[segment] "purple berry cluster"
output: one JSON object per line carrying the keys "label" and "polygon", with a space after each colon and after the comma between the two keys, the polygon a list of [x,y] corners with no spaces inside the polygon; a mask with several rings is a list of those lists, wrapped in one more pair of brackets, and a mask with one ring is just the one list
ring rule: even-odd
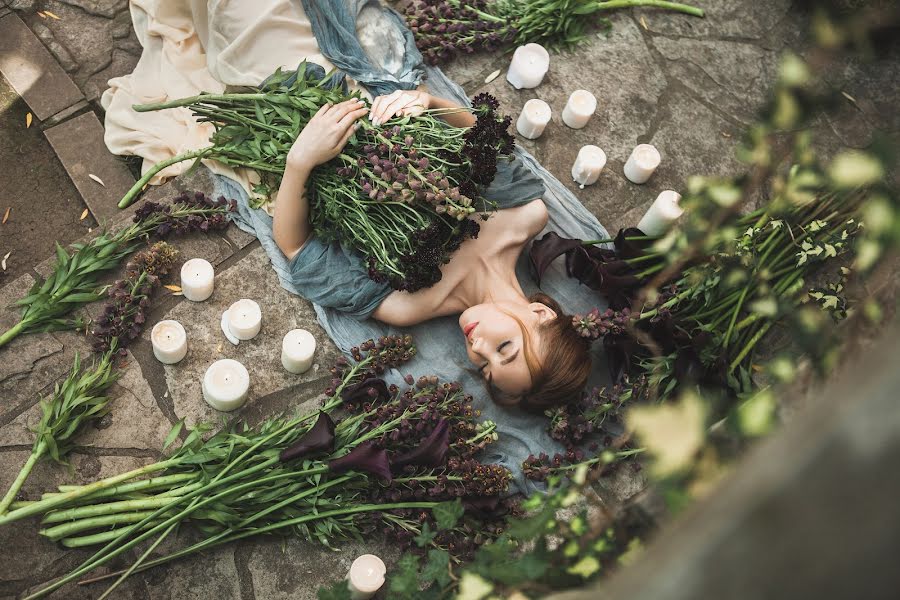
{"label": "purple berry cluster", "polygon": [[178,254],[177,250],[165,242],[158,242],[151,247],[135,254],[127,263],[124,277],[116,281],[108,290],[110,300],[105,306],[92,331],[94,339],[93,350],[97,352],[107,352],[114,349],[122,356],[125,352],[125,346],[140,335],[146,321],[146,314],[153,292],[160,286],[160,278],[166,275],[174,264]]}
{"label": "purple berry cluster", "polygon": [[610,335],[617,336],[624,335],[633,318],[630,308],[625,308],[620,311],[608,309],[601,313],[596,307],[584,315],[573,315],[572,320],[573,326],[580,336],[593,340]]}
{"label": "purple berry cluster", "polygon": [[168,205],[150,201],[146,202],[135,211],[134,222],[146,227],[149,234],[159,238],[165,238],[172,233],[179,234],[223,229],[228,226],[227,213],[236,209],[236,200],[229,201],[222,196],[215,200],[198,191],[193,193],[186,192],[173,199]]}
{"label": "purple berry cluster", "polygon": [[513,40],[517,32],[508,22],[494,18],[486,18],[485,10],[488,4],[485,0],[420,0],[409,3],[403,12],[407,22],[415,37],[417,46],[428,63],[434,65],[445,63],[460,54],[470,54],[477,51],[493,51],[498,49],[505,43]]}

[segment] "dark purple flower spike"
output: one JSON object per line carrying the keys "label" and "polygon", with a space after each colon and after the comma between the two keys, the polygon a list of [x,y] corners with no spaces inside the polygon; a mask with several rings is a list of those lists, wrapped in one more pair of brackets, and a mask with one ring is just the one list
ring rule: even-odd
{"label": "dark purple flower spike", "polygon": [[419,466],[434,468],[444,466],[449,448],[450,422],[446,419],[441,419],[428,437],[420,444],[408,452],[394,459],[391,464],[393,471],[398,472],[408,465]]}
{"label": "dark purple flower spike", "polygon": [[310,453],[326,450],[332,452],[334,445],[334,439],[335,425],[333,421],[327,413],[320,412],[318,418],[315,423],[296,443],[282,451],[279,457],[281,462],[286,462]]}
{"label": "dark purple flower spike", "polygon": [[351,452],[344,456],[333,460],[328,463],[329,470],[335,473],[339,473],[352,470],[371,473],[379,476],[389,482],[393,479],[386,451],[378,448],[371,442],[365,442],[354,448]]}
{"label": "dark purple flower spike", "polygon": [[390,394],[385,381],[379,378],[369,378],[355,384],[348,386],[342,390],[341,395],[343,401],[350,404],[371,403],[378,401],[384,401],[390,399]]}

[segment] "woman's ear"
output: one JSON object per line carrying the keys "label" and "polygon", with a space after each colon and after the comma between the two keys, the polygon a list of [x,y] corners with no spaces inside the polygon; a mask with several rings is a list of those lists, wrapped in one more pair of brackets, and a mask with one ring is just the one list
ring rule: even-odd
{"label": "woman's ear", "polygon": [[549,321],[556,319],[558,315],[555,311],[543,303],[537,302],[533,302],[529,304],[529,309],[537,318],[539,324],[543,324]]}

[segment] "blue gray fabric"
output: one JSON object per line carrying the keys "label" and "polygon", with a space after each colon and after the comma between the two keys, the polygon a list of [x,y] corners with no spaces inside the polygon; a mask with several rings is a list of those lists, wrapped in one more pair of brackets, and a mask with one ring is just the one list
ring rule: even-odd
{"label": "blue gray fabric", "polygon": [[[551,455],[563,449],[547,433],[547,419],[512,408],[499,407],[490,400],[481,378],[467,359],[464,340],[455,317],[438,318],[406,329],[391,327],[370,319],[360,321],[351,314],[314,302],[319,322],[343,352],[365,339],[404,332],[413,334],[418,350],[417,356],[403,370],[417,376],[434,374],[445,380],[459,381],[474,398],[475,405],[484,418],[497,422],[499,440],[490,446],[481,460],[503,464],[514,474],[513,490],[528,493],[538,486],[524,478],[521,465],[528,455],[546,452]],[[607,231],[573,194],[521,147],[516,147],[514,154],[518,167],[540,178],[545,188],[543,198],[549,213],[549,222],[545,231],[554,231],[563,236],[584,239],[607,238]],[[278,249],[272,237],[272,219],[263,211],[250,208],[247,195],[242,188],[227,178],[217,177],[215,194],[238,199],[238,210],[234,219],[238,226],[258,237],[284,287],[291,292],[307,297],[327,294],[324,289],[298,289],[292,278],[291,265]],[[562,260],[558,260],[545,272],[540,290],[557,300],[567,313],[584,312],[595,306],[605,310],[605,302],[596,293],[568,277]],[[369,53],[388,52],[386,60],[401,64],[389,51],[399,48],[395,22],[391,14],[379,9],[376,2],[362,2],[364,10],[359,19],[360,37]],[[427,83],[431,93],[464,104],[469,104],[464,91],[436,68],[429,67]],[[539,291],[529,267],[526,251],[517,263],[516,273],[526,295]],[[595,366],[589,385],[605,385],[607,373],[599,344],[595,344],[593,359]],[[322,281],[340,277],[342,271],[333,272],[326,262],[322,269]],[[348,290],[366,287],[370,279],[360,278],[348,283]],[[388,378],[394,383],[401,384],[402,372],[391,372]],[[510,176],[504,185],[516,186],[517,177]],[[331,291],[353,296],[354,291]],[[366,84],[358,72],[354,77]],[[367,58],[357,54],[356,58],[361,61]],[[361,306],[356,311],[364,311],[369,307]]]}
{"label": "blue gray fabric", "polygon": [[[310,22],[321,52],[340,70],[365,85],[374,96],[388,94],[398,89],[416,89],[424,76],[423,59],[415,44],[413,34],[405,25],[402,17],[390,8],[384,7],[376,0],[301,0],[302,6]],[[363,48],[357,32],[357,15],[365,9],[367,5],[378,11],[386,26],[402,35],[402,60],[399,68],[392,72],[370,60]],[[389,46],[398,46],[395,38]],[[298,4],[298,0],[293,0],[294,4]]]}

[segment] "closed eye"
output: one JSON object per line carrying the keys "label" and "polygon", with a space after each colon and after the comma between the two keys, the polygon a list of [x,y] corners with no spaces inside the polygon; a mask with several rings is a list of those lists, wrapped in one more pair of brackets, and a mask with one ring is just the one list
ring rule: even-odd
{"label": "closed eye", "polygon": [[497,348],[497,352],[500,353],[502,352],[503,348],[510,344],[512,342],[508,341],[504,341],[504,342],[500,344]]}

